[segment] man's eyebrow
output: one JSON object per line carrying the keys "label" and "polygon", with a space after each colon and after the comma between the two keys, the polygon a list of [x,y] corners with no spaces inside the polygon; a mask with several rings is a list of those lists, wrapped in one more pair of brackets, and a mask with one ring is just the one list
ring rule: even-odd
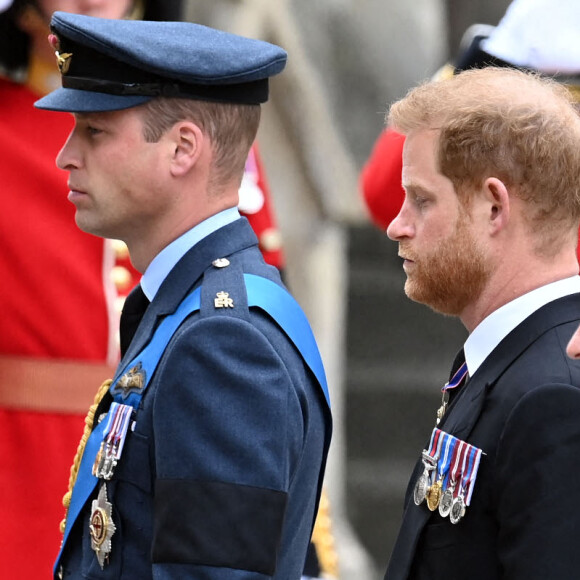
{"label": "man's eyebrow", "polygon": [[413,193],[423,193],[427,194],[430,193],[429,189],[419,183],[415,181],[410,181],[408,182],[402,181],[402,187],[407,191]]}

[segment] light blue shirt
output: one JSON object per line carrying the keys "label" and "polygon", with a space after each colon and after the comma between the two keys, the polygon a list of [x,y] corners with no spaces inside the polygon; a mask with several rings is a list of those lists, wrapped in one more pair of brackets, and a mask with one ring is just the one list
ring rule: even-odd
{"label": "light blue shirt", "polygon": [[186,232],[167,246],[155,257],[146,270],[142,277],[140,284],[147,298],[152,301],[166,277],[183,256],[195,245],[210,234],[240,218],[238,208],[230,208],[210,217]]}
{"label": "light blue shirt", "polygon": [[514,329],[528,317],[543,306],[557,299],[576,293],[580,293],[580,276],[575,276],[551,283],[529,292],[511,301],[498,309],[485,318],[472,332],[465,343],[464,350],[469,376],[472,376],[500,342]]}

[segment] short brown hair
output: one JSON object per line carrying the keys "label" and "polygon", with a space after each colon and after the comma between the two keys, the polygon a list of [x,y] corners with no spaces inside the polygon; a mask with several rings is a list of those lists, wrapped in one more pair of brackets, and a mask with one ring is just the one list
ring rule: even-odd
{"label": "short brown hair", "polygon": [[217,192],[223,184],[233,179],[241,180],[249,151],[256,136],[260,120],[261,110],[259,105],[246,105],[226,103],[218,103],[182,98],[156,98],[143,105],[144,119],[144,137],[149,142],[155,142],[176,123],[183,120],[189,120],[195,123],[211,140],[214,156],[210,186]]}
{"label": "short brown hair", "polygon": [[466,71],[445,80],[426,83],[410,91],[405,98],[393,104],[388,114],[388,124],[406,135],[415,130],[432,129],[440,131],[437,152],[439,171],[451,180],[460,199],[467,204],[473,189],[481,186],[486,178],[494,176],[502,180],[512,194],[527,202],[526,218],[529,226],[540,234],[541,240],[537,250],[549,254],[569,235],[572,227],[577,229],[580,218],[580,119],[574,107],[571,95],[562,85],[533,73],[527,73],[511,69],[490,67]]}

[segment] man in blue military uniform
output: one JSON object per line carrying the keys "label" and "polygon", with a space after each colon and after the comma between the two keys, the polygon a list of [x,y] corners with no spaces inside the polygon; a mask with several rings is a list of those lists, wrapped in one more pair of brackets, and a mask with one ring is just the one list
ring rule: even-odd
{"label": "man in blue military uniform", "polygon": [[316,344],[301,309],[284,288],[276,270],[263,262],[254,233],[236,209],[245,160],[258,128],[261,103],[267,99],[268,78],[284,69],[287,54],[279,47],[189,23],[113,21],[56,12],[52,19],[52,41],[64,85],[36,103],[42,109],[74,112],[75,126],[56,163],[69,174],[69,199],[76,207],[76,222],[84,232],[124,240],[143,280],[128,299],[121,319],[122,360],[113,381],[105,382],[87,418],[87,426],[72,470],[62,548],[54,568],[57,578],[111,578],[298,579],[301,574],[320,494],[331,429],[327,387]]}

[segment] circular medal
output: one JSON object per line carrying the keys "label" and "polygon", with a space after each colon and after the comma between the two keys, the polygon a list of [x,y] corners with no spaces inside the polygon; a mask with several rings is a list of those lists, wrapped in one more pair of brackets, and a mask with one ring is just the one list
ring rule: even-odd
{"label": "circular medal", "polygon": [[428,487],[429,479],[428,471],[424,471],[418,479],[414,489],[414,502],[418,507],[425,499]]}
{"label": "circular medal", "polygon": [[451,508],[450,515],[449,515],[451,523],[456,524],[462,519],[465,514],[465,504],[463,499],[460,495],[453,500]]}
{"label": "circular medal", "polygon": [[428,490],[426,495],[427,505],[430,511],[435,511],[439,504],[441,497],[442,482],[438,480],[430,486]]}
{"label": "circular medal", "polygon": [[450,513],[452,505],[453,499],[453,490],[449,488],[443,492],[440,500],[438,509],[439,513],[442,517],[447,517]]}
{"label": "circular medal", "polygon": [[107,532],[109,520],[108,516],[104,509],[100,508],[96,508],[92,513],[89,528],[91,538],[95,550],[100,549],[100,548],[107,538]]}

